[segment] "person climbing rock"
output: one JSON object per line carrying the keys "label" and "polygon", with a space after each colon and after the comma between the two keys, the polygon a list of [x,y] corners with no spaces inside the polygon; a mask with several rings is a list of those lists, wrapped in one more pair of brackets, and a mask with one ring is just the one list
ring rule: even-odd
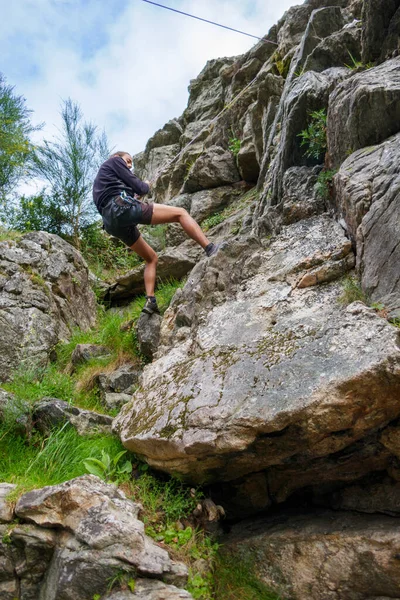
{"label": "person climbing rock", "polygon": [[105,231],[121,240],[141,257],[145,261],[144,280],[146,295],[146,301],[143,311],[149,314],[159,313],[155,293],[157,254],[142,237],[138,229],[137,224],[157,225],[161,224],[179,222],[186,233],[203,248],[207,256],[211,256],[217,252],[219,246],[209,241],[197,223],[184,208],[153,203],[149,204],[144,203],[139,200],[151,190],[148,183],[141,180],[131,172],[132,164],[132,157],[128,152],[118,151],[102,164],[96,176],[93,187],[93,200],[102,218]]}

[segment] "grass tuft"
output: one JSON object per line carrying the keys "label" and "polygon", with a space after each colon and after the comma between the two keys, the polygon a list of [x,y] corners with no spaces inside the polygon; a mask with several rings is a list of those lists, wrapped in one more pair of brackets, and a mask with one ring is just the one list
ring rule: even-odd
{"label": "grass tuft", "polygon": [[226,552],[218,554],[215,566],[215,579],[214,596],[213,600],[281,600],[281,597],[271,590],[257,578],[254,571],[254,567],[250,556],[246,557],[236,555]]}

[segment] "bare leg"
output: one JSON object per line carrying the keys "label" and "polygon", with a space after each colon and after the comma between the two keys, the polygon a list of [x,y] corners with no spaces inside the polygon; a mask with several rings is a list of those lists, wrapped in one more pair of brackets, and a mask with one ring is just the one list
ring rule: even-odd
{"label": "bare leg", "polygon": [[145,260],[146,264],[144,272],[144,281],[146,293],[147,296],[154,296],[155,285],[156,279],[156,269],[158,258],[156,252],[145,241],[141,235],[138,240],[130,248],[135,251],[139,256]]}
{"label": "bare leg", "polygon": [[210,243],[197,223],[188,213],[185,209],[161,204],[153,204],[153,213],[151,223],[153,225],[168,223],[179,222],[186,233],[203,248],[204,248]]}

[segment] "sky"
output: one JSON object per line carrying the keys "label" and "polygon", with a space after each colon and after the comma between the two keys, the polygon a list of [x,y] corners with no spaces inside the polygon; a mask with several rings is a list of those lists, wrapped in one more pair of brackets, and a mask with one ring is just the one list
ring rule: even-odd
{"label": "sky", "polygon": [[[170,119],[181,115],[187,104],[189,81],[197,76],[209,59],[242,54],[254,45],[256,40],[159,8],[140,0],[4,0],[0,25],[0,70],[19,95],[24,95],[34,123],[46,123],[34,142],[53,138],[61,125],[60,112],[61,102],[69,97],[80,105],[85,118],[106,132],[111,148],[125,150],[133,154],[143,150],[148,139]],[[236,28],[261,37],[277,22],[288,8],[303,1],[276,0],[156,0],[161,4]]]}

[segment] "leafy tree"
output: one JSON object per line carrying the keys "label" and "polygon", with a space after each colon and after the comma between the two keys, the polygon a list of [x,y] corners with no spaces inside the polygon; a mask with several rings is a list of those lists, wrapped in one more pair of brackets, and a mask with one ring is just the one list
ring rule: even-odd
{"label": "leafy tree", "polygon": [[59,235],[63,235],[63,229],[68,226],[67,218],[61,207],[57,197],[49,196],[43,191],[39,194],[34,196],[28,197],[23,196],[19,198],[18,206],[13,208],[13,212],[9,215],[8,222],[11,228],[21,232],[36,230],[34,231],[42,230]]}
{"label": "leafy tree", "polygon": [[34,174],[48,183],[48,194],[59,207],[60,224],[64,234],[71,236],[76,246],[80,247],[80,235],[83,228],[99,217],[92,199],[92,184],[100,164],[109,156],[110,151],[105,133],[99,134],[97,128],[94,124],[83,121],[83,115],[79,105],[69,99],[63,103],[61,112],[62,120],[62,129],[59,136],[52,141],[45,140],[42,145],[36,148],[32,158],[33,165],[32,169]]}
{"label": "leafy tree", "polygon": [[14,87],[7,84],[4,75],[0,72],[0,202],[5,203],[7,195],[18,183],[24,173],[24,168],[28,161],[32,151],[32,145],[30,141],[30,137],[31,133],[41,128],[41,125],[35,127],[31,124],[30,117],[32,111],[27,108],[25,98],[14,93]]}

